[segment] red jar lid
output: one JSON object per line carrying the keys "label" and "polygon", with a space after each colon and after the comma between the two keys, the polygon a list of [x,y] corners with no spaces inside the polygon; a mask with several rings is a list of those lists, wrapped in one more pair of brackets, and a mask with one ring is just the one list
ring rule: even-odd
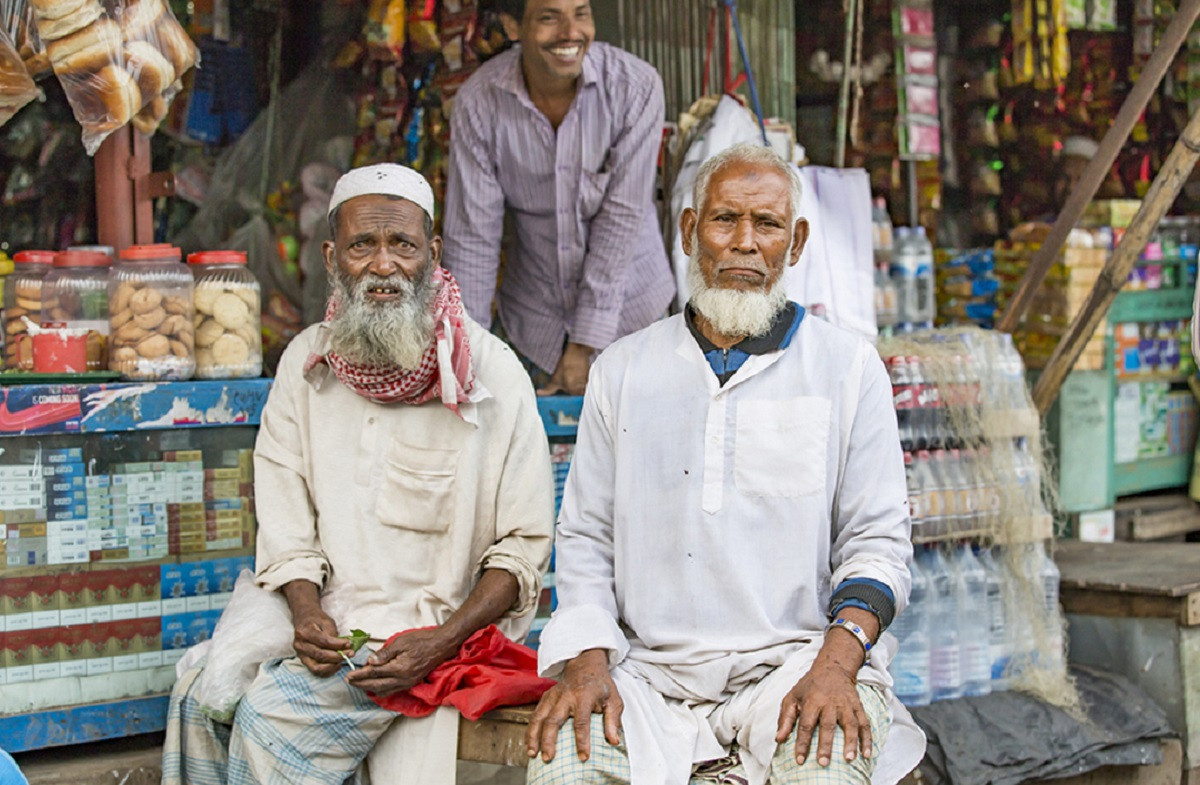
{"label": "red jar lid", "polygon": [[182,250],[169,244],[154,244],[150,245],[136,245],[123,249],[120,253],[120,260],[125,261],[180,261],[182,257]]}
{"label": "red jar lid", "polygon": [[14,262],[20,264],[53,264],[55,255],[54,251],[32,250],[15,253],[13,260]]}
{"label": "red jar lid", "polygon": [[112,261],[105,253],[90,251],[67,251],[55,254],[54,263],[55,268],[90,268],[109,267]]}
{"label": "red jar lid", "polygon": [[190,254],[187,258],[187,264],[192,265],[225,264],[247,264],[247,253],[243,251],[223,250],[207,251]]}

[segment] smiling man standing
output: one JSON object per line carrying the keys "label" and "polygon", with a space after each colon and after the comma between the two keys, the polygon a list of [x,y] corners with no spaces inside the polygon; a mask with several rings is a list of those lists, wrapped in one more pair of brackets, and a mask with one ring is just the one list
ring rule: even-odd
{"label": "smiling man standing", "polygon": [[[459,280],[468,312],[485,327],[491,325],[494,299],[505,332],[518,351],[551,376],[540,392],[582,393],[593,353],[662,316],[675,291],[653,201],[657,157],[661,142],[664,107],[662,81],[651,65],[619,49],[596,41],[591,5],[587,0],[498,0],[507,34],[520,45],[488,61],[469,79],[455,99],[451,119],[450,166],[445,215],[445,263]],[[515,235],[496,297],[505,212],[512,218]]]}
{"label": "smiling man standing", "polygon": [[785,267],[797,263],[808,235],[808,223],[798,215],[801,182],[791,167],[768,148],[740,145],[709,159],[697,174],[694,204],[680,219],[692,293],[688,310],[614,343],[592,367],[557,531],[558,607],[541,637],[539,668],[560,683],[543,696],[527,734],[530,785],[622,783],[684,785],[689,782],[794,785],[825,783],[892,785],[918,763],[923,751],[922,735],[889,690],[888,665],[895,639],[880,636],[908,599],[911,550],[905,479],[889,380],[877,353],[867,341],[822,321],[787,300],[780,282]]}

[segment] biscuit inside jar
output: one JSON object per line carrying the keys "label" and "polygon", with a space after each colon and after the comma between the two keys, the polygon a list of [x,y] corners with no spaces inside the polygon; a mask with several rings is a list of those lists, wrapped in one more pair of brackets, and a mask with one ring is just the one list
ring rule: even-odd
{"label": "biscuit inside jar", "polygon": [[163,294],[156,289],[150,287],[146,287],[138,290],[133,293],[129,302],[129,306],[133,311],[135,315],[151,312],[159,308],[163,300]]}

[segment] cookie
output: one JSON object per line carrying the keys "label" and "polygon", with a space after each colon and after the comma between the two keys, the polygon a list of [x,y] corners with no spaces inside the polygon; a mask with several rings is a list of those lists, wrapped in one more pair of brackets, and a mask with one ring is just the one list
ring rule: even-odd
{"label": "cookie", "polygon": [[136,362],[138,355],[136,350],[132,347],[124,346],[116,349],[112,354],[111,360],[113,363],[126,362]]}
{"label": "cookie", "polygon": [[227,333],[223,335],[213,344],[212,355],[214,363],[219,366],[228,366],[239,365],[245,362],[249,356],[249,348],[245,341],[235,335]]}
{"label": "cookie", "polygon": [[260,307],[260,296],[257,287],[247,286],[234,289],[231,291],[242,299],[251,310],[251,312],[257,312]]}
{"label": "cookie", "polygon": [[30,312],[40,311],[42,307],[42,304],[40,300],[18,296],[16,301],[17,307],[25,309]]}
{"label": "cookie", "polygon": [[27,280],[18,284],[15,288],[15,292],[18,298],[40,300],[42,288],[42,280]]}
{"label": "cookie", "polygon": [[113,339],[118,343],[124,345],[130,345],[136,343],[149,335],[149,331],[140,327],[131,321],[113,333]]}
{"label": "cookie", "polygon": [[191,348],[184,343],[178,340],[170,340],[169,342],[171,353],[177,357],[189,357],[191,354]]}
{"label": "cookie", "polygon": [[223,292],[222,288],[211,286],[205,286],[203,285],[196,288],[194,295],[194,304],[197,311],[208,314],[212,314],[215,301]]}
{"label": "cookie", "polygon": [[147,313],[159,309],[163,299],[162,293],[153,288],[148,287],[135,291],[130,299],[129,306],[133,311],[135,315]]}
{"label": "cookie", "polygon": [[[131,308],[135,314],[132,322],[144,330],[151,330],[156,328],[163,323],[166,318],[166,313],[163,308],[158,307],[146,312],[138,312],[136,303],[137,299],[136,294],[134,300],[131,304]],[[146,289],[141,292],[150,292],[155,291],[150,289]],[[161,302],[161,295],[159,299]]]}
{"label": "cookie", "polygon": [[214,320],[208,319],[202,324],[197,329],[195,333],[195,344],[200,347],[210,347],[225,333],[220,324]]}
{"label": "cookie", "polygon": [[198,368],[211,368],[214,364],[214,360],[212,351],[208,349],[199,349],[196,354],[196,363]]}
{"label": "cookie", "polygon": [[130,282],[124,282],[118,286],[110,299],[110,312],[119,312],[125,310],[129,305],[133,294],[139,289],[136,285]]}
{"label": "cookie", "polygon": [[158,334],[154,334],[147,337],[136,345],[137,353],[142,357],[148,359],[152,359],[160,357],[169,353],[171,349],[169,340],[165,336]]}
{"label": "cookie", "polygon": [[221,293],[213,304],[213,317],[225,330],[234,331],[243,326],[249,317],[249,309],[245,302],[236,295],[228,293]]}
{"label": "cookie", "polygon": [[184,298],[174,295],[166,298],[164,305],[165,310],[170,314],[185,315],[188,313],[188,303]]}
{"label": "cookie", "polygon": [[128,307],[114,314],[110,319],[110,324],[111,330],[116,330],[128,323],[133,319],[133,313]]}

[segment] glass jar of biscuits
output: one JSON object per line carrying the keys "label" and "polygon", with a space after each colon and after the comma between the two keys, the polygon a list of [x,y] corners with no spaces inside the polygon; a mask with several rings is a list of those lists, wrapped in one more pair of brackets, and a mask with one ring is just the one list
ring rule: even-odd
{"label": "glass jar of biscuits", "polygon": [[128,380],[180,380],[190,378],[195,370],[193,334],[193,278],[183,263],[180,248],[167,245],[130,246],[123,250],[109,280],[109,368]]}
{"label": "glass jar of biscuits", "polygon": [[5,352],[5,368],[33,371],[32,343],[28,334],[25,318],[36,325],[40,325],[42,320],[43,283],[45,277],[52,267],[55,254],[50,251],[31,250],[16,253],[13,258],[15,269],[6,282],[4,290]]}
{"label": "glass jar of biscuits", "polygon": [[262,354],[260,298],[260,286],[255,276],[247,267],[247,254],[239,251],[212,251],[192,254],[187,258],[195,279],[194,315],[196,358],[196,378],[212,379],[258,377],[262,372]]}
{"label": "glass jar of biscuits", "polygon": [[100,371],[108,369],[107,342],[109,331],[108,295],[108,281],[111,270],[111,258],[103,252],[70,250],[56,255],[53,268],[44,278],[42,323],[86,330],[86,371]]}

